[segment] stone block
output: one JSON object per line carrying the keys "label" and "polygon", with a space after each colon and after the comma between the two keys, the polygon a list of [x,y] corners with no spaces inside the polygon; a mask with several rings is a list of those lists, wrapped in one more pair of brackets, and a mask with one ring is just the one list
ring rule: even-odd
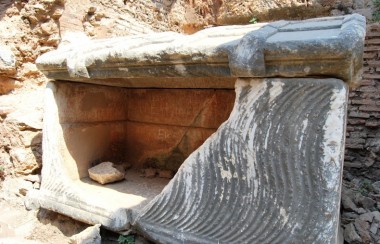
{"label": "stone block", "polygon": [[354,225],[357,231],[357,232],[361,238],[364,244],[365,243],[369,243],[373,240],[372,239],[370,235],[368,229],[369,231],[370,227],[369,223],[363,220],[359,219],[355,219]]}
{"label": "stone block", "polygon": [[105,184],[114,182],[122,180],[124,180],[125,175],[125,171],[120,169],[119,167],[115,167],[114,163],[108,162],[103,162],[93,167],[88,170],[89,176],[91,179],[101,184]]}
{"label": "stone block", "polygon": [[[116,42],[112,40],[90,41],[74,43],[42,55],[37,59],[37,65],[50,79],[65,80],[75,80],[95,83],[102,79],[108,79],[108,85],[118,81],[110,80],[115,78],[124,80],[122,86],[139,85],[129,83],[134,79],[160,76],[165,77],[276,77],[300,77],[320,75],[340,78],[353,83],[357,82],[362,65],[363,46],[365,30],[365,18],[357,14],[352,15],[333,17],[326,19],[317,19],[306,21],[280,21],[268,24],[208,28],[189,36],[185,36],[177,33],[154,33],[139,37],[128,37],[118,38]],[[156,47],[152,49],[145,47],[152,46]]]}
{"label": "stone block", "polygon": [[0,77],[0,94],[5,94],[11,91],[17,87],[19,86],[16,80],[8,77]]}
{"label": "stone block", "polygon": [[70,238],[69,244],[101,244],[100,228],[100,224],[93,226],[87,228],[83,231],[71,237]]}
{"label": "stone block", "polygon": [[355,228],[354,224],[351,223],[351,224],[346,225],[345,228],[344,233],[344,237],[345,241],[349,242],[350,243],[362,243],[363,241],[356,231]]}

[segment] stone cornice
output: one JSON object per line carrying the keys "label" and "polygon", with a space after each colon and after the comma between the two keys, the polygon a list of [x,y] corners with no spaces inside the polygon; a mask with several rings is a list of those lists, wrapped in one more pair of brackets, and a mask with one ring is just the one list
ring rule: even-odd
{"label": "stone cornice", "polygon": [[[365,32],[365,18],[357,14],[345,16],[321,18],[302,21],[281,21],[265,24],[260,24],[241,26],[224,26],[209,28],[188,36],[172,32],[150,34],[98,40],[77,40],[54,51],[45,54],[38,58],[37,63],[38,68],[49,78],[57,80],[68,80],[92,83],[92,80],[104,80],[103,84],[107,85],[107,80],[118,79],[150,78],[161,77],[300,77],[317,77],[326,76],[339,78],[349,83],[356,82],[361,75],[362,55]],[[128,87],[130,83],[126,82],[124,86]]]}

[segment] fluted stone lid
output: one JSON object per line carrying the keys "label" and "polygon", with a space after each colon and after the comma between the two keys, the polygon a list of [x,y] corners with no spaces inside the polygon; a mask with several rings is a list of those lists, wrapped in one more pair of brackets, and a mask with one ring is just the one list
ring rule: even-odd
{"label": "fluted stone lid", "polygon": [[340,78],[347,82],[355,82],[361,73],[363,46],[365,34],[365,18],[357,14],[344,16],[320,18],[300,21],[279,21],[271,23],[263,23],[250,25],[213,27],[198,32],[192,35],[187,35],[171,32],[148,34],[97,40],[84,39],[76,40],[38,58],[37,63],[38,68],[49,78],[57,80],[67,80],[123,86],[137,86],[130,80],[145,78],[168,77],[309,77],[324,76]]}

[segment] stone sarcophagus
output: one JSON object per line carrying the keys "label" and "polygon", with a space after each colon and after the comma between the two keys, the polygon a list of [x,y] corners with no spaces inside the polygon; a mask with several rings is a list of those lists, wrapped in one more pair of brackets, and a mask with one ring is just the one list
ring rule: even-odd
{"label": "stone sarcophagus", "polygon": [[[337,243],[341,179],[343,160],[348,83],[355,83],[360,75],[365,27],[364,17],[357,15],[298,21],[282,21],[266,24],[209,28],[189,36],[173,33],[163,33],[99,40],[78,40],[38,58],[38,67],[52,80],[46,88],[43,140],[43,164],[41,189],[31,193],[32,204],[56,211],[91,224],[98,224],[115,231],[122,231],[132,228],[152,240],[161,243]],[[89,179],[88,169],[104,161],[111,161],[118,167],[129,168],[123,181],[102,185]],[[176,172],[171,180],[155,176],[163,171]],[[147,168],[156,172],[147,177]]]}

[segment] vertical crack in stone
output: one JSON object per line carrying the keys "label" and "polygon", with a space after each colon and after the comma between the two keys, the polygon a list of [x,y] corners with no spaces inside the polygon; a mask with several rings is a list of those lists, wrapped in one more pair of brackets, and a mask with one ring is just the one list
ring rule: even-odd
{"label": "vertical crack in stone", "polygon": [[180,148],[185,139],[186,138],[187,138],[189,130],[193,127],[197,127],[201,122],[199,121],[205,109],[208,108],[211,103],[215,97],[217,95],[213,94],[211,98],[207,99],[202,105],[202,106],[199,110],[199,111],[194,117],[190,124],[186,128],[178,143],[174,148],[174,150]]}

